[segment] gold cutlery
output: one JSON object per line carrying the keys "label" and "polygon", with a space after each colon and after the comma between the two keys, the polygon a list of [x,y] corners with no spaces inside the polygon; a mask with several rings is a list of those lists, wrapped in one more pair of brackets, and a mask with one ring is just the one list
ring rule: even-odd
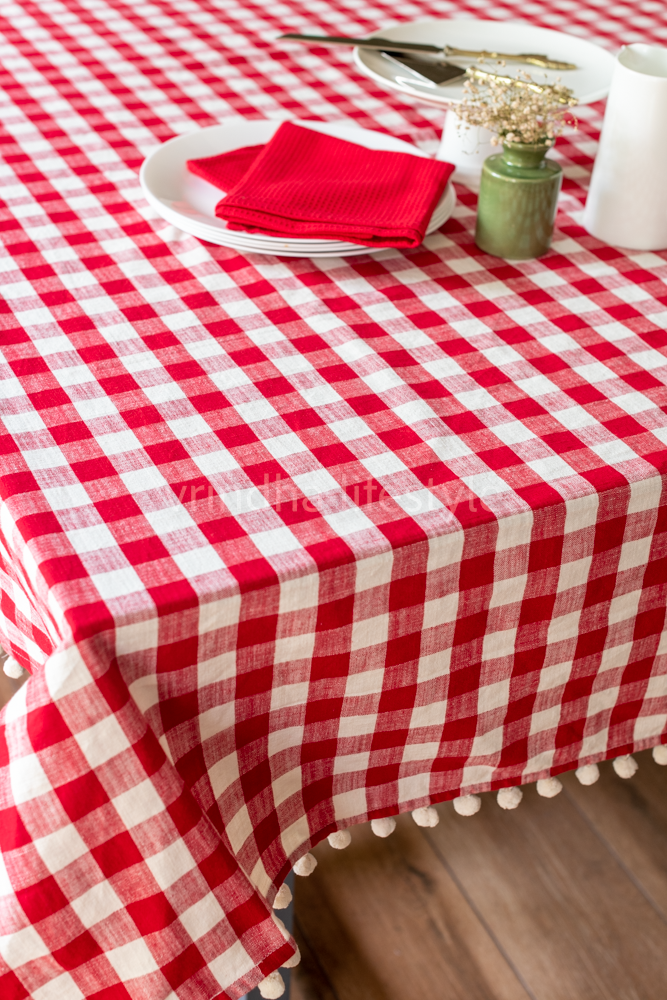
{"label": "gold cutlery", "polygon": [[567,91],[568,96],[565,94],[558,94],[553,85],[546,84],[542,85],[529,81],[488,72],[475,67],[471,67],[465,71],[465,76],[482,81],[490,80],[505,81],[510,82],[515,86],[532,91],[536,93],[542,93],[549,90],[553,90],[556,102],[565,105],[574,106],[577,102],[572,96],[572,91]]}
{"label": "gold cutlery", "polygon": [[444,59],[451,57],[485,59],[534,65],[544,69],[559,70],[574,70],[578,68],[575,64],[549,59],[546,55],[529,53],[511,54],[479,50],[468,50],[445,46],[441,47],[433,45],[413,42],[401,42],[380,37],[366,38],[352,38],[344,36],[333,36],[286,33],[279,36],[279,40],[297,41],[328,46],[356,46],[369,49],[379,49],[384,51],[415,52],[434,55]]}

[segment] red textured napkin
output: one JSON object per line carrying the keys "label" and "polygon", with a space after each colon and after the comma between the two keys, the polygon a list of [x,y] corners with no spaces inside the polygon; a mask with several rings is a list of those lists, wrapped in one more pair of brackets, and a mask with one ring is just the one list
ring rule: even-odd
{"label": "red textured napkin", "polygon": [[[216,216],[226,220],[230,229],[262,233],[278,237],[334,239],[378,247],[416,247],[421,243],[432,214],[454,169],[453,165],[405,153],[371,150],[353,143],[287,122],[281,125],[270,142],[256,155],[256,146],[236,151],[237,158],[227,160],[230,154],[188,162],[188,167],[213,182],[229,192],[216,207]],[[250,163],[247,171],[231,190],[225,187],[245,163]]]}
{"label": "red textured napkin", "polygon": [[235,149],[228,152],[207,157],[187,161],[187,167],[190,172],[202,178],[225,192],[231,191],[234,186],[241,180],[261,151],[265,148],[264,144]]}

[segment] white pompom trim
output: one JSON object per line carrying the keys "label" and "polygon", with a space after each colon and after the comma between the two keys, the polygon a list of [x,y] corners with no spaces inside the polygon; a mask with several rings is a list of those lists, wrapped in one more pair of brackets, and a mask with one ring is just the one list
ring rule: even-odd
{"label": "white pompom trim", "polygon": [[283,964],[281,967],[290,969],[295,967],[300,964],[301,960],[301,954],[299,949],[297,945],[296,949],[295,954],[285,962]]}
{"label": "white pompom trim", "polygon": [[578,768],[575,773],[578,780],[583,786],[589,786],[597,782],[600,776],[599,766],[595,763],[588,764]]}
{"label": "white pompom trim", "polygon": [[292,893],[287,883],[283,883],[277,893],[273,904],[273,908],[278,910],[287,908],[290,904],[292,900]]}
{"label": "white pompom trim", "polygon": [[523,793],[521,788],[517,786],[503,788],[498,791],[497,798],[498,805],[505,810],[511,810],[517,808],[523,797]]}
{"label": "white pompom trim", "polygon": [[653,748],[652,752],[653,760],[658,764],[663,766],[667,765],[667,745],[658,745]]}
{"label": "white pompom trim", "polygon": [[613,762],[613,766],[614,770],[619,777],[626,779],[632,778],[638,769],[638,765],[635,759],[630,755],[623,755],[616,758]]}
{"label": "white pompom trim", "polygon": [[12,679],[20,679],[24,673],[23,669],[16,659],[10,656],[8,656],[4,662],[3,667],[3,673]]}
{"label": "white pompom trim", "polygon": [[278,971],[274,971],[259,984],[258,987],[260,994],[266,1000],[276,1000],[284,994],[285,990],[285,983]]}
{"label": "white pompom trim", "polygon": [[311,853],[307,853],[294,864],[293,869],[295,873],[300,876],[309,876],[314,871],[317,866],[317,859]]}
{"label": "white pompom trim", "polygon": [[351,842],[352,838],[350,833],[347,829],[341,831],[337,831],[329,835],[327,839],[331,847],[340,850],[347,848]]}
{"label": "white pompom trim", "polygon": [[455,810],[459,815],[468,817],[476,814],[481,809],[481,797],[472,794],[468,794],[457,798],[453,800],[453,805]]}
{"label": "white pompom trim", "polygon": [[412,817],[414,821],[419,827],[428,828],[432,828],[438,825],[440,818],[436,810],[433,806],[421,807],[412,811]]}
{"label": "white pompom trim", "polygon": [[561,792],[563,787],[561,782],[555,777],[551,777],[538,780],[536,785],[538,794],[547,798],[553,798]]}
{"label": "white pompom trim", "polygon": [[373,833],[380,838],[385,838],[391,835],[394,831],[396,827],[396,820],[392,817],[382,817],[384,818],[373,819],[371,822],[371,828]]}

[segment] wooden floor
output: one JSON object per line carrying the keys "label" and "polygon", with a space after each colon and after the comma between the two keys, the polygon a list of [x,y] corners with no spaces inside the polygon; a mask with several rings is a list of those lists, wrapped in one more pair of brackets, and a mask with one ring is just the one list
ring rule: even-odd
{"label": "wooden floor", "polygon": [[[14,692],[19,689],[26,678],[27,680],[28,674],[24,673],[22,680],[13,680],[7,677],[0,669],[0,709],[4,706]],[[0,650],[0,668],[6,657],[1,648]]]}
{"label": "wooden floor", "polygon": [[617,778],[610,764],[601,765],[602,777],[596,785],[583,788],[572,774],[563,777],[564,791],[552,800],[543,799],[529,786],[517,811],[505,812],[497,806],[494,795],[484,795],[482,810],[472,818],[458,817],[450,803],[439,806],[440,824],[432,830],[419,829],[408,815],[399,817],[396,832],[385,841],[374,837],[368,825],[352,829],[352,845],[344,851],[332,850],[325,841],[315,850],[319,865],[311,877],[296,879],[296,935],[304,958],[293,979],[292,1000],[665,1000],[667,996],[667,773],[647,752],[636,755],[641,768],[630,781]]}
{"label": "wooden floor", "polygon": [[[368,825],[352,829],[352,846],[337,852],[325,842],[314,850],[320,864],[312,876],[296,880],[296,934],[304,960],[293,976],[292,1000],[667,1000],[667,769],[657,766],[648,752],[636,755],[641,767],[632,780],[619,779],[608,764],[602,766],[602,779],[592,787],[580,786],[572,774],[564,776],[564,792],[548,801],[529,786],[517,811],[505,812],[497,806],[494,795],[484,795],[482,810],[472,818],[460,818],[449,803],[438,807],[441,823],[431,831],[418,828],[409,816],[400,816],[395,834],[384,840],[374,837]],[[17,685],[0,675],[0,704]]]}

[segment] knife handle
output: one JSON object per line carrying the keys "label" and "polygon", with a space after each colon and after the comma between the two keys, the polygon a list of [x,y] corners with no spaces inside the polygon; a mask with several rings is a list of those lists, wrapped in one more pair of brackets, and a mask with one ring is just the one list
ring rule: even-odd
{"label": "knife handle", "polygon": [[[529,81],[506,76],[499,74],[479,69],[475,67],[471,67],[465,71],[468,77],[482,81],[494,80],[504,82],[509,82],[518,87],[530,90],[536,93],[541,93],[554,90],[553,85],[547,84],[539,84]],[[573,97],[557,96],[555,102],[568,106],[573,106],[578,102]]]}
{"label": "knife handle", "polygon": [[528,53],[512,54],[480,50],[466,50],[445,45],[444,50],[445,57],[474,58],[496,60],[533,65],[546,69],[559,70],[574,70],[578,68],[575,64],[554,60],[543,54]]}

